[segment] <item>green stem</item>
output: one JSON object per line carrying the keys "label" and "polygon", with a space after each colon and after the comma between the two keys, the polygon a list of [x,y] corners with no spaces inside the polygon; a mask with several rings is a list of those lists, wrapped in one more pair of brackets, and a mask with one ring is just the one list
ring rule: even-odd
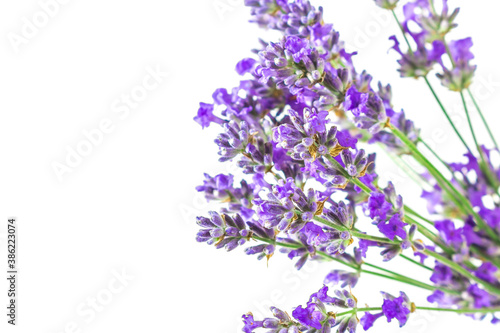
{"label": "green stem", "polygon": [[481,149],[476,136],[472,123],[466,102],[462,91],[460,91],[460,94],[462,102],[470,130],[475,144],[481,155]]}
{"label": "green stem", "polygon": [[[492,308],[477,308],[469,309],[471,308],[460,309],[440,308],[415,306],[415,310],[431,311],[446,312],[450,312],[462,314],[482,313],[486,314],[489,313],[493,313],[500,312],[500,307]],[[382,311],[382,307],[367,307],[365,308],[358,308],[343,312],[337,314],[337,317],[346,316],[344,315],[352,314],[356,312],[365,312],[378,311]]]}
{"label": "green stem", "polygon": [[463,187],[464,187],[463,183],[458,179],[456,178],[455,174],[450,166],[443,160],[440,157],[423,139],[419,138],[419,142],[421,142],[442,164],[450,171],[451,175],[455,181]]}
{"label": "green stem", "polygon": [[434,226],[434,222],[430,220],[425,218],[419,214],[409,207],[407,206],[404,207],[405,211],[412,215],[424,221],[429,224]]}
{"label": "green stem", "polygon": [[413,169],[401,156],[393,154],[389,152],[380,144],[379,145],[380,147],[387,155],[400,169],[404,171],[406,175],[416,183],[420,188],[425,188],[425,186],[432,187],[426,179],[420,174]]}
{"label": "green stem", "polygon": [[368,307],[364,308],[358,308],[351,310],[339,313],[335,316],[339,317],[350,314],[352,314],[355,312],[361,312],[378,311],[382,311],[382,308],[380,307]]}
{"label": "green stem", "polygon": [[496,295],[500,295],[500,289],[489,283],[477,277],[461,266],[453,261],[439,254],[429,250],[424,250],[423,253],[429,256],[433,257],[433,258],[449,267],[456,272],[482,285],[488,291]]}
{"label": "green stem", "polygon": [[[394,276],[394,280],[395,280],[409,284],[429,290],[434,290],[438,289],[451,294],[459,294],[459,291],[452,290],[431,285],[425,283],[387,269],[383,268],[379,266],[368,263],[364,263],[363,265],[379,270],[383,272],[388,273]],[[378,272],[369,271],[365,270],[362,270],[363,272],[374,275],[380,276]],[[382,275],[387,278],[385,274]]]}
{"label": "green stem", "polygon": [[423,307],[417,306],[416,309],[418,310],[439,311],[444,312],[465,313],[491,313],[500,312],[500,307],[494,308],[483,308],[475,309],[477,308],[471,309],[457,309],[441,308],[427,307]]}
{"label": "green stem", "polygon": [[479,144],[474,130],[468,109],[463,92],[464,91],[460,91],[460,94],[462,102],[467,119],[470,130],[475,144],[478,151],[483,164],[482,168],[485,175],[489,180],[489,181],[497,190],[498,186],[498,182],[497,178],[493,175],[489,164],[483,150]]}
{"label": "green stem", "polygon": [[[438,289],[446,292],[453,293],[457,293],[454,291],[429,285],[423,282],[410,278],[388,270],[384,269],[372,264],[368,263],[363,264],[383,271],[388,272],[393,275],[388,275],[359,268],[360,266],[343,261],[322,251],[316,251],[316,254],[326,259],[337,262],[355,270],[359,272],[373,275],[396,281],[429,290],[433,291]],[[277,246],[288,248],[296,249],[302,246],[298,244],[294,244],[286,243],[268,239],[253,235],[252,238],[263,242]]]}
{"label": "green stem", "polygon": [[468,87],[467,89],[468,93],[472,101],[482,120],[482,121],[488,132],[490,137],[494,144],[497,150],[499,150],[499,148],[496,140],[484,116],[481,110],[472,93]]}
{"label": "green stem", "polygon": [[485,252],[475,245],[471,245],[470,248],[470,250],[474,253],[483,261],[488,261],[494,265],[498,268],[500,268],[500,257],[493,257],[485,253]]}
{"label": "green stem", "polygon": [[322,218],[318,216],[314,216],[314,220],[319,222],[332,228],[339,231],[348,231],[350,232],[352,236],[362,239],[369,240],[381,243],[392,244],[396,245],[402,243],[399,241],[394,241],[387,238],[370,235],[365,234],[356,230],[348,229],[347,227],[343,227],[332,223],[327,220]]}
{"label": "green stem", "polygon": [[415,264],[427,270],[432,271],[433,271],[433,269],[421,263],[402,254],[400,254],[400,258],[401,257],[406,260]]}
{"label": "green stem", "polygon": [[406,33],[395,12],[394,10],[395,9],[391,10],[394,18],[398,25],[401,31],[406,43],[408,47],[409,53],[412,54],[413,54],[413,51],[408,39],[407,38]]}
{"label": "green stem", "polygon": [[468,146],[466,142],[461,135],[451,119],[444,106],[431,85],[426,76],[424,76],[424,79],[426,83],[439,105],[441,109],[445,115],[448,121],[459,138],[469,153],[472,155],[472,151],[471,150]]}
{"label": "green stem", "polygon": [[457,190],[423,155],[413,143],[406,136],[406,135],[391,125],[391,129],[394,135],[398,137],[410,150],[415,158],[432,174],[443,190],[447,192],[455,203],[465,214],[473,216],[479,228],[483,230],[498,244],[500,244],[500,238],[496,233],[479,215],[473,208],[468,199],[459,192]]}
{"label": "green stem", "polygon": [[[445,246],[435,234],[420,223],[416,221],[409,216],[405,215],[405,219],[409,220],[412,223],[416,224],[420,233],[421,233],[426,237],[444,250],[445,252],[450,253],[451,250]],[[369,194],[371,193],[371,189],[369,188],[358,179],[354,177],[349,176],[342,167],[335,159],[328,155],[326,155],[327,159],[339,169],[343,171],[343,175],[359,187],[366,193]],[[366,239],[392,244],[398,244],[401,242],[395,242],[388,239],[374,239],[373,236],[369,236],[362,234],[357,234],[356,237]],[[415,212],[410,208],[405,205],[405,210],[407,209],[410,211]],[[348,229],[346,228],[341,231]]]}
{"label": "green stem", "polygon": [[431,291],[440,290],[444,291],[448,293],[456,294],[460,294],[456,291],[450,290],[443,288],[435,286],[432,286],[428,284],[409,278],[403,278],[399,276],[388,275],[377,272],[362,269],[361,272],[364,273],[396,281],[417,287]]}

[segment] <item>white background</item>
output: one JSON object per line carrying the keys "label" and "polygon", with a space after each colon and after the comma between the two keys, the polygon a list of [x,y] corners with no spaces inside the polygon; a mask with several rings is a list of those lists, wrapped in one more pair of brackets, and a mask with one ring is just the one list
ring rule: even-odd
{"label": "white background", "polygon": [[[6,279],[0,283],[0,331],[56,333],[65,332],[236,332],[243,312],[263,313],[271,303],[287,311],[307,301],[309,295],[320,287],[325,274],[336,265],[309,265],[299,275],[285,256],[277,255],[268,264],[244,255],[240,249],[229,254],[195,242],[195,216],[205,214],[210,209],[193,188],[202,182],[203,173],[234,172],[234,167],[218,163],[214,138],[220,129],[213,127],[203,131],[193,120],[199,101],[209,102],[215,88],[236,86],[239,79],[233,69],[238,60],[247,56],[263,32],[247,22],[250,12],[238,1],[78,0],[66,1],[42,28],[16,48],[8,38],[22,33],[23,26],[42,10],[37,0],[1,1],[0,6],[0,111],[0,178],[0,222],[1,270],[5,271],[5,218],[16,215],[19,226],[19,325],[14,328],[6,325]],[[356,58],[358,69],[367,68],[377,80],[393,83],[394,101],[421,127],[423,136],[448,160],[458,160],[463,152],[423,82],[397,77],[394,52],[386,53],[392,44],[386,39],[397,32],[395,23],[369,0],[313,1],[325,7],[325,21],[333,22],[351,48],[361,51]],[[462,7],[454,37],[474,37],[474,51],[479,68],[473,88],[495,132],[498,119],[500,76],[495,25],[500,7],[496,2],[450,0],[450,5]],[[371,332],[440,332],[444,330],[493,332],[499,328],[459,316],[420,312],[400,331],[395,323],[377,322]],[[64,163],[69,149],[76,149],[85,139],[83,131],[95,130],[105,118],[112,122],[112,131],[60,180],[54,171],[53,163]],[[424,304],[427,292],[370,277],[362,280],[354,292],[361,304],[380,305],[380,289],[396,294],[403,289],[419,304]],[[169,73],[128,115],[114,112],[123,94],[130,94],[148,76],[147,67]],[[388,163],[382,152],[377,169],[383,179],[392,179],[407,202],[422,208],[418,188]],[[433,80],[462,132],[468,133],[458,95],[446,92]],[[119,289],[113,275],[124,270],[132,279]],[[391,266],[417,278],[420,273],[396,260]],[[107,303],[92,313],[86,303],[97,296]],[[116,292],[108,299],[110,282]]]}

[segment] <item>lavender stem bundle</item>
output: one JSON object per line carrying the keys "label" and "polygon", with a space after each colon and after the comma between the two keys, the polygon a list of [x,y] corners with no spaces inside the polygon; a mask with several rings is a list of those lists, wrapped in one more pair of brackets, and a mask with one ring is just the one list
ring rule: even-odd
{"label": "lavender stem bundle", "polygon": [[[196,220],[201,229],[196,236],[197,241],[230,251],[246,245],[245,253],[269,262],[276,252],[285,253],[299,270],[309,261],[319,261],[332,267],[319,290],[311,295],[306,305],[298,305],[290,314],[272,306],[269,318],[256,318],[250,313],[243,316],[244,332],[354,332],[360,324],[365,331],[378,319],[395,320],[403,327],[415,311],[424,310],[453,312],[497,323],[500,310],[500,169],[491,158],[500,151],[488,123],[470,89],[476,68],[472,63],[472,38],[447,41],[448,33],[456,27],[457,8],[451,11],[446,0],[438,4],[431,0],[411,0],[402,7],[403,20],[399,19],[398,0],[375,0],[376,5],[392,12],[401,31],[389,38],[394,42],[393,50],[399,54],[398,69],[402,77],[412,77],[425,83],[464,149],[465,163],[447,163],[421,138],[420,131],[404,112],[393,106],[391,85],[372,84],[372,75],[356,69],[353,59],[356,54],[347,52],[338,32],[323,20],[323,9],[313,7],[308,0],[245,0],[245,5],[250,8],[253,22],[264,28],[282,32],[282,38],[272,42],[262,41],[254,56],[238,61],[236,71],[245,78],[233,90],[217,89],[213,94],[213,103],[202,103],[194,120],[204,128],[213,124],[222,128],[215,141],[219,149],[219,162],[235,162],[243,174],[238,185],[231,174],[207,175],[198,189],[208,200],[220,204],[220,209]],[[413,210],[391,183],[379,184],[376,168],[376,155],[369,152],[371,144],[377,144],[422,187],[422,198],[427,201],[427,212]],[[360,307],[352,290],[361,278],[368,279],[375,276],[423,289],[433,307],[414,303],[405,292],[395,296],[382,291],[381,303],[374,307]],[[456,95],[463,105],[473,143],[469,144],[453,122],[431,84],[433,76]],[[383,261],[403,260],[420,270],[431,272],[430,281],[423,281],[366,261],[367,251],[378,251]],[[473,110],[477,111],[494,147],[488,148],[478,141],[477,132],[482,131],[472,124],[470,115]],[[421,175],[401,158],[404,153],[426,170]],[[470,108],[465,99],[466,94],[472,99],[474,108]],[[429,160],[431,155],[441,163],[437,166]],[[329,285],[340,287],[329,294]],[[376,228],[366,228],[370,221]]]}

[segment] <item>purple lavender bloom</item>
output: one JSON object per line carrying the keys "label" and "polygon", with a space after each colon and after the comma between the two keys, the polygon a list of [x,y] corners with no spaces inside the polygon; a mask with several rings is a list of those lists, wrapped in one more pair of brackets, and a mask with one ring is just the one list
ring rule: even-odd
{"label": "purple lavender bloom", "polygon": [[285,1],[267,0],[245,0],[244,2],[245,6],[251,7],[251,14],[254,18],[249,22],[256,22],[260,27],[267,28],[275,28],[278,20],[279,20],[278,14],[280,8],[278,4]]}
{"label": "purple lavender bloom", "polygon": [[417,50],[412,50],[407,53],[405,53],[401,50],[399,42],[395,35],[389,38],[395,43],[392,48],[401,55],[401,59],[398,62],[400,66],[399,71],[402,77],[412,77],[417,78],[425,76],[430,72],[436,63],[440,62],[441,56],[446,53],[446,49],[443,43],[438,40],[433,41],[429,49],[425,42],[425,33],[414,34],[410,33],[417,46]]}
{"label": "purple lavender bloom", "polygon": [[316,304],[311,302],[304,308],[301,306],[299,306],[293,310],[292,315],[294,318],[298,320],[301,324],[318,329],[319,331],[322,327],[321,321],[325,318],[321,311],[318,311]]}
{"label": "purple lavender bloom", "polygon": [[309,56],[311,53],[311,49],[309,46],[307,41],[300,38],[296,36],[290,36],[286,38],[285,47],[286,50],[291,53],[293,58],[296,63],[300,62],[304,56]]}
{"label": "purple lavender bloom", "polygon": [[205,173],[204,175],[205,179],[203,182],[203,185],[195,187],[198,192],[204,192],[207,200],[220,200],[222,201],[230,199],[230,194],[233,189],[233,175],[229,174],[228,175],[220,174],[213,177]]}
{"label": "purple lavender bloom", "polygon": [[329,154],[331,150],[337,145],[336,134],[338,129],[334,126],[327,129],[325,125],[329,122],[326,118],[328,112],[315,109],[304,108],[302,115],[292,109],[288,111],[291,123],[286,123],[276,127],[273,130],[273,141],[280,147],[288,150],[292,150],[291,157],[296,160],[315,160],[318,155],[322,155]]}
{"label": "purple lavender bloom", "polygon": [[357,325],[358,325],[358,320],[357,316],[355,314],[348,316],[346,316],[341,319],[341,320],[338,326],[338,333],[344,333],[346,332],[351,333],[355,333]]}
{"label": "purple lavender bloom", "polygon": [[341,270],[333,270],[326,276],[324,280],[324,284],[330,284],[335,285],[340,284],[340,288],[345,288],[347,286],[354,288],[356,285],[359,279],[359,272],[349,272]]}
{"label": "purple lavender bloom", "polygon": [[244,332],[247,333],[252,333],[255,329],[264,327],[263,326],[263,321],[255,321],[253,315],[254,314],[248,313],[250,314],[243,315],[243,321],[245,325],[243,329]]}
{"label": "purple lavender bloom", "polygon": [[442,264],[436,261],[435,264],[432,275],[431,274],[430,280],[436,284],[437,285],[448,285],[452,283],[453,275],[453,271],[449,267]]}
{"label": "purple lavender bloom", "polygon": [[197,223],[202,229],[198,233],[196,239],[199,242],[206,242],[210,245],[214,244],[217,249],[224,248],[228,251],[231,251],[240,245],[242,245],[246,242],[246,238],[250,233],[245,222],[238,213],[233,218],[226,214],[221,215],[216,212],[212,211],[209,212],[210,218],[201,217],[197,217]]}
{"label": "purple lavender bloom", "polygon": [[498,269],[492,263],[488,262],[484,262],[474,273],[477,277],[491,284],[499,284],[499,280],[495,275]]}
{"label": "purple lavender bloom", "polygon": [[474,303],[474,307],[477,308],[482,308],[491,306],[491,304],[493,297],[487,292],[479,288],[477,284],[471,284],[467,289],[468,294],[472,297]]}
{"label": "purple lavender bloom", "polygon": [[383,222],[379,222],[377,225],[380,232],[385,235],[388,239],[394,240],[395,236],[399,236],[401,239],[405,239],[407,235],[405,228],[407,224],[401,220],[400,214],[396,214],[391,217],[388,221]]}
{"label": "purple lavender bloom", "polygon": [[454,23],[454,20],[458,14],[459,10],[458,8],[449,13],[447,2],[449,0],[442,0],[443,5],[441,13],[435,12],[431,6],[429,0],[415,0],[406,4],[403,8],[405,19],[403,26],[406,32],[411,33],[409,27],[409,23],[415,23],[421,29],[422,33],[426,35],[426,39],[430,42],[443,39],[453,28],[458,25]]}
{"label": "purple lavender bloom", "polygon": [[473,44],[472,39],[469,37],[464,39],[451,41],[449,44],[450,52],[455,63],[464,63],[470,60],[474,59],[474,55],[470,50]]}
{"label": "purple lavender bloom", "polygon": [[430,214],[435,214],[438,212],[437,207],[441,204],[442,200],[442,193],[439,187],[435,185],[435,190],[433,191],[428,192],[424,190],[422,191],[421,198],[425,199],[427,202],[427,209]]}
{"label": "purple lavender bloom", "polygon": [[365,312],[365,315],[360,319],[360,323],[365,331],[372,327],[375,321],[379,318],[385,315],[383,314],[385,313],[372,314],[368,312]]}
{"label": "purple lavender bloom", "polygon": [[298,193],[297,191],[298,189],[293,178],[288,178],[285,180],[279,180],[277,184],[273,188],[273,194],[279,199],[291,198],[298,199]]}
{"label": "purple lavender bloom", "polygon": [[354,210],[351,205],[347,205],[342,201],[337,202],[339,203],[332,202],[332,204],[329,208],[325,208],[324,207],[322,217],[330,222],[343,228],[352,229],[354,222]]}
{"label": "purple lavender bloom", "polygon": [[358,250],[361,256],[361,257],[366,258],[366,254],[370,246],[377,246],[377,243],[373,241],[361,239],[359,241],[359,248]]}
{"label": "purple lavender bloom", "polygon": [[355,87],[352,87],[347,90],[344,103],[344,107],[346,111],[350,111],[355,115],[353,116],[359,117],[361,114],[366,113],[366,105],[368,101],[369,95],[368,93],[359,93]]}
{"label": "purple lavender bloom", "polygon": [[[399,112],[395,112],[391,109],[388,110],[386,106],[386,111],[391,110],[391,125],[395,127],[405,134],[405,136],[415,144],[418,142],[420,135],[419,129],[415,127],[414,122],[406,118],[404,111]],[[389,148],[389,149],[398,154],[405,154],[409,153],[407,146],[398,138],[394,134],[390,132],[385,131],[381,131],[374,134],[368,143],[372,143],[379,142],[383,144]]]}
{"label": "purple lavender bloom", "polygon": [[448,294],[440,290],[435,290],[431,295],[427,297],[427,301],[431,303],[436,303],[441,307],[449,307],[455,305],[462,300],[461,297]]}
{"label": "purple lavender bloom", "polygon": [[255,210],[260,221],[263,227],[270,229],[275,227],[279,230],[285,230],[288,226],[294,216],[294,206],[292,201],[288,198],[283,200],[279,200],[271,195],[269,195],[268,200],[254,199]]}
{"label": "purple lavender bloom", "polygon": [[219,155],[221,156],[218,161],[224,162],[232,159],[238,155],[244,153],[247,146],[252,140],[253,133],[250,128],[247,122],[243,121],[239,124],[235,121],[231,121],[223,125],[224,133],[219,134],[215,142],[219,147]]}
{"label": "purple lavender bloom", "polygon": [[384,194],[379,192],[372,192],[369,197],[367,205],[365,207],[365,213],[368,213],[369,217],[377,221],[381,221],[386,220],[387,216],[392,210],[392,205],[386,201],[386,198]]}
{"label": "purple lavender bloom", "polygon": [[236,70],[239,75],[243,75],[252,71],[253,68],[257,61],[255,59],[251,58],[245,58],[238,62],[236,66]]}
{"label": "purple lavender bloom", "polygon": [[343,147],[349,148],[356,149],[356,145],[358,141],[355,137],[351,136],[351,135],[348,130],[338,130],[336,136],[337,139],[339,144]]}
{"label": "purple lavender bloom", "polygon": [[322,227],[319,226],[311,222],[307,222],[301,231],[307,238],[307,243],[310,245],[318,245],[322,243],[327,242],[329,239],[328,235],[323,231]]}
{"label": "purple lavender bloom", "polygon": [[193,118],[195,119],[194,120],[204,128],[208,127],[211,123],[223,124],[225,121],[217,116],[213,115],[213,111],[214,107],[213,104],[209,104],[200,102],[200,107],[198,110],[197,116]]}
{"label": "purple lavender bloom", "polygon": [[442,63],[443,73],[436,75],[440,78],[443,85],[454,91],[460,91],[469,87],[472,82],[472,79],[477,66],[469,64],[474,57],[470,50],[472,46],[472,40],[470,37],[464,39],[453,41],[448,44],[453,62],[453,68],[449,69]]}
{"label": "purple lavender bloom", "polygon": [[382,310],[389,323],[393,318],[397,319],[401,327],[405,325],[408,319],[410,312],[410,306],[408,298],[404,292],[400,292],[400,296],[396,298],[388,294],[384,293],[384,301],[382,306]]}
{"label": "purple lavender bloom", "polygon": [[454,223],[449,220],[444,220],[442,221],[436,221],[435,224],[436,229],[438,230],[440,235],[447,245],[453,246],[454,248],[459,249],[464,241],[462,235],[463,228],[456,229]]}
{"label": "purple lavender bloom", "polygon": [[343,163],[348,174],[352,177],[356,177],[363,176],[366,171],[366,168],[368,164],[368,158],[366,155],[365,150],[361,149],[357,151],[353,151],[348,149],[342,151],[340,155]]}

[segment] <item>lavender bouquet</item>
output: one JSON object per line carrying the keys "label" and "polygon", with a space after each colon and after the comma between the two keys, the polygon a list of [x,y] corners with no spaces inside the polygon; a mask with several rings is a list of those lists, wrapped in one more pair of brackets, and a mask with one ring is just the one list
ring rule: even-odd
{"label": "lavender bouquet", "polygon": [[[300,270],[307,261],[319,261],[334,268],[305,304],[297,306],[289,313],[272,306],[269,318],[256,318],[250,313],[243,316],[244,332],[355,332],[359,324],[367,331],[378,318],[395,319],[402,327],[415,311],[424,310],[454,312],[498,324],[495,314],[500,313],[500,170],[490,157],[499,153],[498,146],[469,88],[477,66],[472,65],[471,38],[447,41],[448,33],[457,26],[454,22],[459,10],[448,8],[447,0],[435,5],[433,0],[411,0],[397,13],[398,0],[375,0],[376,5],[392,12],[400,28],[399,37],[392,36],[393,50],[399,54],[398,69],[402,77],[412,77],[425,82],[464,148],[466,163],[447,163],[421,138],[419,128],[391,103],[391,85],[372,84],[372,76],[355,68],[352,53],[348,53],[332,24],[324,23],[322,7],[315,8],[306,0],[244,0],[250,8],[253,22],[263,28],[279,31],[283,36],[273,42],[262,41],[254,56],[237,62],[236,71],[245,78],[233,90],[216,89],[212,104],[201,103],[195,120],[204,128],[214,123],[223,131],[216,137],[221,162],[235,161],[244,174],[238,186],[232,174],[206,175],[202,185],[196,188],[209,199],[222,205],[219,212],[212,211],[195,221],[201,227],[196,240],[229,251],[246,244],[245,253],[268,261],[278,251],[286,254]],[[370,153],[370,144],[377,144],[392,156],[395,162],[403,162],[402,155],[408,155],[426,170],[423,174],[407,168],[423,187],[422,198],[428,201],[428,212],[414,210],[402,197],[392,183],[378,184],[375,153]],[[415,304],[404,291],[395,296],[383,292],[378,307],[359,306],[353,290],[360,277],[367,278],[372,275],[423,289],[430,304]],[[469,145],[458,130],[431,85],[430,76],[461,97],[474,144]],[[384,261],[405,260],[418,270],[431,271],[430,281],[423,281],[365,261],[368,251],[379,252]],[[490,149],[478,142],[464,94],[469,95],[494,145]],[[338,285],[340,289],[331,292],[328,286]]]}

